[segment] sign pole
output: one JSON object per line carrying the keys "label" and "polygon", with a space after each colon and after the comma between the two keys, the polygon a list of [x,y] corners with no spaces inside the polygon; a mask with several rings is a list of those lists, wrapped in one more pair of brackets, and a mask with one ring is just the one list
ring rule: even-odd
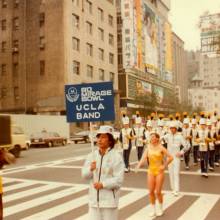
{"label": "sign pole", "polygon": [[94,136],[93,129],[94,131],[92,122],[89,122],[90,128],[90,138],[91,144],[92,156],[94,160],[94,137],[93,139]]}

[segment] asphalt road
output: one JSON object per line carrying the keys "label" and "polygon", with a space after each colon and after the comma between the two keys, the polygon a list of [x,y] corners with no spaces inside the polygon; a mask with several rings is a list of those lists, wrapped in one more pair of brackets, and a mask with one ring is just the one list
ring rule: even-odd
{"label": "asphalt road", "polygon": [[[16,164],[6,166],[0,172],[3,177],[4,195],[4,220],[24,219],[37,220],[56,219],[58,220],[87,219],[88,201],[87,195],[88,191],[88,184],[81,177],[80,171],[85,157],[91,150],[89,143],[73,145],[62,146],[50,148],[33,148],[22,152],[21,157],[17,160]],[[170,190],[168,176],[166,172],[164,188],[164,206],[165,212],[162,217],[157,217],[157,219],[166,220],[178,219],[185,220],[193,219],[194,220],[220,220],[220,168],[216,168],[214,172],[210,173],[208,179],[201,177],[198,166],[191,166],[189,171],[185,171],[182,161],[181,176],[181,192],[178,197],[174,197]],[[146,182],[146,169],[142,169],[139,173],[130,172],[125,174],[125,179],[121,193],[119,212],[119,220],[127,219],[134,220],[155,219],[148,217],[149,210],[148,193]],[[131,162],[133,168],[137,161],[136,152],[134,148],[131,157]]]}

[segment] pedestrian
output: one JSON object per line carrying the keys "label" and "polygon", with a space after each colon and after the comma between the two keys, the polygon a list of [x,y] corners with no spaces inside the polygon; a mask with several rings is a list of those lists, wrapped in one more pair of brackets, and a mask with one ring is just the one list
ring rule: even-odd
{"label": "pedestrian", "polygon": [[181,133],[177,132],[178,126],[176,122],[175,121],[171,121],[169,125],[170,127],[170,131],[172,131],[161,138],[167,143],[167,148],[170,153],[173,157],[173,163],[171,163],[168,167],[169,175],[171,187],[172,190],[174,195],[177,196],[179,195],[180,181],[180,161],[181,163],[180,159],[188,149],[189,147],[187,143],[183,137]]}
{"label": "pedestrian", "polygon": [[[150,217],[159,216],[163,215],[163,200],[162,189],[164,181],[164,171],[168,165],[169,164],[170,164],[173,159],[173,158],[168,152],[162,145],[160,142],[160,138],[159,134],[155,133],[151,133],[150,138],[150,142],[142,157],[141,161],[138,163],[137,168],[138,170],[147,160],[148,164],[148,179],[147,177],[149,192],[150,203],[152,207],[152,212],[149,213]],[[155,201],[157,197],[159,203],[158,206],[158,211],[156,214],[156,210]]]}
{"label": "pedestrian", "polygon": [[118,220],[118,214],[119,191],[123,181],[124,177],[124,163],[122,158],[119,152],[117,152],[114,148],[115,141],[113,135],[113,127],[105,125],[100,127],[97,133],[97,143],[98,149],[88,155],[86,160],[82,169],[82,177],[88,180],[90,185],[89,188],[89,220]]}

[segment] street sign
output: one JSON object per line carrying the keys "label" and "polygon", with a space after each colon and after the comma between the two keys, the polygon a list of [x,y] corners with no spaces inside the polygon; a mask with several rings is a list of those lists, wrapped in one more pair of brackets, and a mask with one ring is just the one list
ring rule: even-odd
{"label": "street sign", "polygon": [[112,82],[103,82],[99,83],[80,84],[74,85],[66,85],[65,88],[66,106],[67,118],[67,122],[81,122],[104,121],[111,121],[115,119],[114,105],[114,101],[113,86]]}

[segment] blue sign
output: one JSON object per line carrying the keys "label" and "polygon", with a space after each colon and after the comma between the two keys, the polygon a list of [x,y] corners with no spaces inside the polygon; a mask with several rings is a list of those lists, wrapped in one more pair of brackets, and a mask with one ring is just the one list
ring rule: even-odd
{"label": "blue sign", "polygon": [[113,86],[112,82],[104,82],[100,83],[91,83],[87,84],[69,85],[65,86],[66,107],[67,117],[67,122],[81,122],[104,121],[111,121],[115,119],[114,105],[114,101]]}

